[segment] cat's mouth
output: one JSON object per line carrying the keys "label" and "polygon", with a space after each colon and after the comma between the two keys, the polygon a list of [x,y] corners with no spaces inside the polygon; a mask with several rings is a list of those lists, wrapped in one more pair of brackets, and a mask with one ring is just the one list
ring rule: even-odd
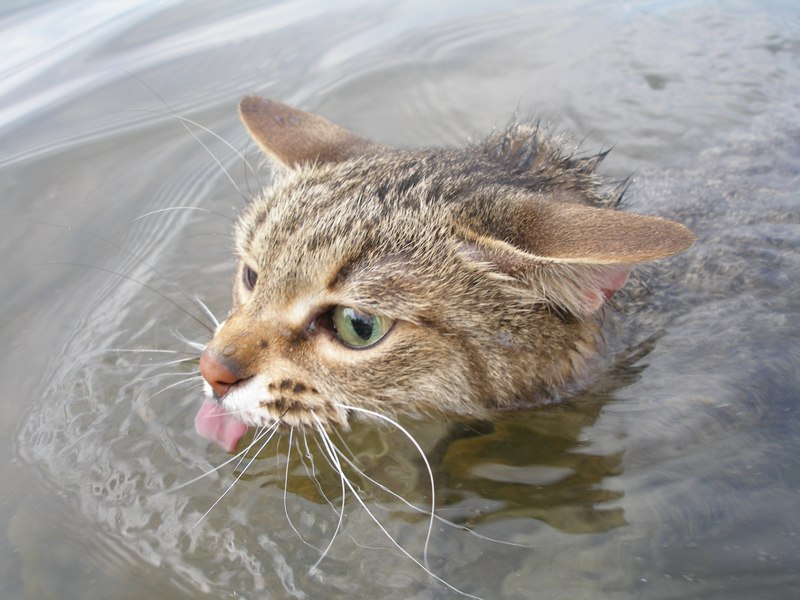
{"label": "cat's mouth", "polygon": [[235,451],[239,441],[248,430],[248,426],[244,423],[231,415],[217,402],[212,397],[205,400],[195,417],[195,430],[202,437],[217,444],[229,453]]}
{"label": "cat's mouth", "polygon": [[216,399],[208,386],[206,398],[195,417],[195,429],[200,436],[215,443],[227,452],[233,452],[249,427],[261,427],[281,426],[307,430],[335,424],[347,426],[347,411],[326,400],[315,390],[293,384],[288,386],[285,380],[276,385],[257,376],[242,382],[228,391],[220,402]]}

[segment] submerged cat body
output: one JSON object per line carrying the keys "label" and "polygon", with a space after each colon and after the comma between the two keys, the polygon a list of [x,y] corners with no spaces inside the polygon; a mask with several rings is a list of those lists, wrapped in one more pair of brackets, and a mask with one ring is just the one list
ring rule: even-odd
{"label": "submerged cat body", "polygon": [[250,96],[240,103],[240,115],[253,138],[266,153],[285,168],[273,185],[251,204],[240,219],[236,231],[237,274],[234,280],[233,309],[201,355],[201,371],[216,399],[201,412],[208,421],[232,414],[243,425],[264,426],[280,421],[294,428],[345,425],[352,410],[364,409],[382,414],[439,412],[482,419],[498,409],[533,405],[553,398],[580,375],[599,349],[600,317],[605,301],[624,285],[634,264],[674,255],[690,246],[695,238],[684,226],[661,218],[630,214],[615,209],[622,191],[608,187],[593,172],[604,155],[583,158],[563,152],[561,144],[532,123],[516,123],[467,149],[394,150],[369,142],[321,118],[270,100]]}

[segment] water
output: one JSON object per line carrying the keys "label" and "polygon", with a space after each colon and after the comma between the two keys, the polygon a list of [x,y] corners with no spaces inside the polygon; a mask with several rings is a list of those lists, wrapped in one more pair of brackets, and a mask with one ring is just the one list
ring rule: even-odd
{"label": "water", "polygon": [[[429,550],[431,570],[451,584],[484,598],[794,598],[800,581],[800,350],[800,304],[795,289],[800,273],[800,110],[800,13],[792,2],[678,2],[472,2],[113,3],[71,2],[6,3],[0,14],[6,52],[0,63],[0,171],[3,335],[0,489],[0,594],[3,598],[282,597],[458,598],[399,552],[350,495],[342,530],[316,574],[311,568],[330,539],[337,523],[342,487],[310,441],[323,497],[294,448],[287,464],[288,436],[277,441],[198,527],[192,526],[234,479],[232,468],[171,493],[162,493],[227,459],[195,436],[191,421],[201,399],[196,381],[159,391],[192,375],[196,363],[160,364],[197,354],[175,334],[201,342],[209,337],[192,297],[199,296],[220,316],[229,308],[230,220],[269,174],[268,165],[251,174],[235,151],[191,122],[210,129],[261,166],[234,113],[238,97],[255,92],[309,109],[382,142],[395,145],[460,144],[519,114],[544,114],[593,150],[615,146],[603,169],[611,178],[636,173],[629,201],[631,210],[675,216],[693,226],[700,240],[692,251],[642,274],[653,294],[641,297],[632,288],[623,313],[608,318],[617,363],[593,387],[560,406],[502,417],[493,425],[405,421],[432,460],[440,513],[513,547],[437,524]],[[419,457],[399,432],[361,424],[345,440],[371,475],[421,506],[431,498]],[[367,480],[357,478],[368,506],[406,550],[421,560],[428,521]],[[182,354],[128,353],[124,348],[164,349]]]}

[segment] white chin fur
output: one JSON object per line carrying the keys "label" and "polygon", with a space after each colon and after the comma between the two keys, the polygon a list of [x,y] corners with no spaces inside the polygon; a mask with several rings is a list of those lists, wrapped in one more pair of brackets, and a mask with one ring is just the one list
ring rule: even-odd
{"label": "white chin fur", "polygon": [[233,387],[222,399],[222,405],[225,410],[249,426],[261,427],[270,425],[277,420],[279,415],[273,415],[271,410],[266,407],[275,400],[267,395],[267,380],[261,375],[257,375]]}
{"label": "white chin fur", "polygon": [[[269,391],[269,378],[263,375],[256,375],[236,385],[226,393],[219,403],[226,412],[250,427],[268,427],[280,420],[289,427],[316,428],[320,422],[325,426],[335,423],[346,428],[348,424],[348,411],[319,397],[298,399],[296,401],[298,408],[280,411],[275,404],[279,399],[275,394]],[[203,388],[207,399],[211,399],[214,395],[211,386],[204,379]]]}

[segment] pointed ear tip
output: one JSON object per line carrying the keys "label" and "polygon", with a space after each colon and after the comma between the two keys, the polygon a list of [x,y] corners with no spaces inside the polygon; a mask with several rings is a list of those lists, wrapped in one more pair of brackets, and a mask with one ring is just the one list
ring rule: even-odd
{"label": "pointed ear tip", "polygon": [[650,217],[658,223],[658,227],[659,233],[657,237],[662,240],[655,245],[660,248],[659,255],[652,258],[666,258],[683,252],[689,249],[695,243],[696,238],[693,232],[687,227],[681,223],[660,217]]}
{"label": "pointed ear tip", "polygon": [[238,108],[240,115],[250,115],[262,111],[269,106],[273,104],[273,101],[256,95],[249,95],[244,97],[239,101]]}
{"label": "pointed ear tip", "polygon": [[686,251],[694,244],[696,238],[692,232],[687,228],[680,224],[672,222],[673,227],[669,233],[657,246],[653,248],[654,251],[649,258],[645,258],[644,261],[655,260],[668,258],[677,255]]}
{"label": "pointed ear tip", "polygon": [[674,233],[675,235],[674,240],[676,248],[676,253],[682,252],[687,250],[696,242],[696,237],[692,231],[689,228],[682,224],[674,222]]}

